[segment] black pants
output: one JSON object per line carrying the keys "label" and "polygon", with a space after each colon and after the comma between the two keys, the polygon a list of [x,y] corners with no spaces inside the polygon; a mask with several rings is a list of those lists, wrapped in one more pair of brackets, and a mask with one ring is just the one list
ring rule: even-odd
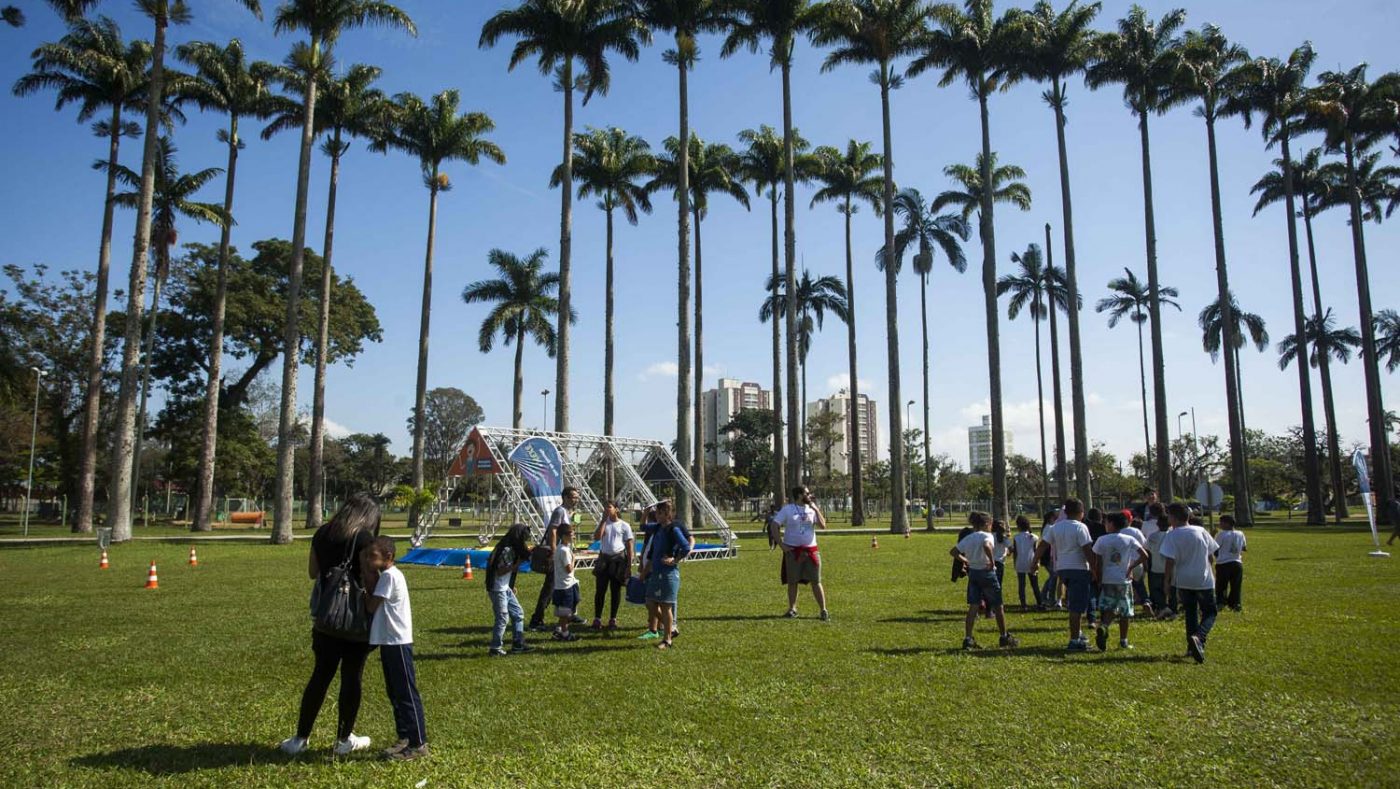
{"label": "black pants", "polygon": [[1020,603],[1023,607],[1026,605],[1026,587],[1028,580],[1037,606],[1042,605],[1042,593],[1038,581],[1038,573],[1022,573],[1018,572],[1018,591]]}
{"label": "black pants", "polygon": [[551,570],[544,575],[544,579],[535,608],[532,614],[529,624],[532,627],[543,624],[545,608],[550,603],[554,584],[554,575],[551,561]]}
{"label": "black pants", "polygon": [[[611,592],[610,609],[610,619],[616,619],[622,594],[623,580],[619,580],[619,575],[625,578],[630,565],[627,561],[626,554],[602,554],[597,559],[598,565],[604,568],[607,574],[603,576],[595,575],[596,586],[594,600],[594,619],[601,619],[605,597]],[[620,572],[615,568],[618,564],[622,565]]]}
{"label": "black pants", "polygon": [[362,698],[362,674],[368,655],[373,648],[368,643],[343,640],[312,631],[312,648],[315,658],[313,673],[304,690],[300,707],[297,736],[303,738],[309,737],[332,680],[339,668],[341,676],[338,700],[337,739],[343,739],[352,733]]}
{"label": "black pants", "polygon": [[1241,607],[1241,594],[1243,567],[1241,562],[1228,562],[1216,565],[1216,594],[1218,603],[1233,608]]}
{"label": "black pants", "polygon": [[416,748],[426,743],[426,732],[422,702],[417,687],[412,644],[386,645],[380,647],[381,660],[387,691],[393,712],[397,735],[400,740],[407,740],[409,747]]}

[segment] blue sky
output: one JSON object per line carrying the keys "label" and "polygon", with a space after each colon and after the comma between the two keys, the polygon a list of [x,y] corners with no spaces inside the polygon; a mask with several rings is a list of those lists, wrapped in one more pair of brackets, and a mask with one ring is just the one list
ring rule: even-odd
{"label": "blue sky", "polygon": [[[474,342],[485,308],[461,303],[462,286],[487,276],[486,253],[495,246],[522,254],[542,245],[557,259],[559,195],[547,185],[561,148],[562,101],[531,64],[507,74],[508,46],[482,52],[476,44],[483,20],[509,3],[484,0],[401,0],[421,36],[376,30],[347,32],[336,47],[338,62],[380,64],[386,92],[461,89],[464,108],[489,113],[509,163],[446,166],[456,188],[442,197],[439,212],[429,386],[459,386],[481,402],[490,424],[509,424],[512,352],[503,348],[482,356]],[[410,449],[403,423],[412,405],[428,197],[415,162],[400,154],[371,155],[357,142],[342,164],[335,265],[358,283],[378,309],[385,341],[329,373],[327,416],[340,430],[387,433],[400,454]],[[1115,90],[1090,91],[1073,83],[1068,133],[1081,287],[1088,306],[1082,322],[1090,438],[1125,458],[1142,447],[1136,335],[1130,323],[1111,331],[1091,307],[1125,265],[1146,276],[1137,126]],[[46,96],[19,99],[0,94],[1,205],[8,230],[0,239],[0,262],[83,269],[95,268],[103,183],[89,165],[106,147]],[[1225,432],[1223,372],[1202,350],[1194,316],[1215,294],[1204,123],[1183,108],[1152,122],[1161,281],[1180,288],[1183,311],[1164,313],[1169,415],[1194,408],[1201,433]],[[656,213],[618,231],[618,433],[667,440],[675,436],[675,212],[669,200],[658,200]],[[1191,28],[1212,22],[1255,55],[1283,56],[1306,38],[1318,49],[1317,72],[1370,61],[1372,76],[1397,68],[1392,32],[1400,28],[1400,6],[1382,0],[1185,2]],[[748,213],[731,200],[714,199],[704,227],[707,381],[720,376],[770,382],[769,331],[756,317],[770,256],[766,203]],[[1249,186],[1272,165],[1256,131],[1225,120],[1219,134],[1226,241],[1233,285],[1244,308],[1262,314],[1275,341],[1292,332],[1283,208],[1253,216]],[[966,427],[979,422],[989,397],[976,233],[966,249],[973,266],[962,276],[940,262],[931,284],[932,361],[931,425],[934,447],[967,464]],[[1036,205],[1028,212],[997,208],[998,271],[1011,272],[1010,254],[1042,240],[1044,223],[1055,225],[1055,260],[1062,263],[1059,186],[1052,113],[1039,98],[1041,86],[1024,84],[991,99],[991,136],[1001,160],[1024,166]],[[949,187],[942,167],[971,160],[979,147],[977,108],[963,87],[937,88],[937,76],[925,74],[893,95],[895,178],[932,196]],[[705,39],[690,84],[692,126],[703,138],[731,143],[743,128],[781,124],[780,83],[762,54],[719,59],[719,40]],[[794,124],[816,145],[880,139],[879,97],[864,67],[818,73],[823,53],[805,44],[797,50],[793,79]],[[575,303],[581,317],[574,333],[572,427],[580,431],[602,431],[603,215],[588,201],[574,201]],[[662,64],[660,44],[632,64],[613,58],[613,91],[576,110],[576,126],[619,126],[658,145],[677,130],[675,70]],[[264,142],[247,132],[248,146],[240,162],[234,244],[291,235],[297,152],[295,134]],[[879,403],[882,443],[888,443],[884,283],[871,262],[882,235],[880,221],[865,211],[855,221],[860,378]],[[1027,316],[1009,323],[1002,317],[1004,400],[1016,452],[1038,456],[1034,344]],[[1245,351],[1244,388],[1250,426],[1277,432],[1300,422],[1296,372],[1279,372],[1276,352]],[[293,45],[229,0],[195,3],[193,24],[171,30],[171,42],[241,38],[253,58],[280,61]],[[1358,321],[1354,272],[1345,217],[1335,212],[1316,222],[1323,296],[1348,326]],[[811,191],[799,188],[797,225],[799,262],[816,274],[843,273],[842,224],[830,206],[807,210]],[[52,14],[36,9],[23,30],[1,30],[0,75],[11,81],[27,71],[31,46],[63,34]],[[921,400],[917,279],[903,276],[899,301],[904,399]],[[847,370],[844,329],[831,322],[813,348],[808,372],[810,400],[836,390]],[[1376,308],[1397,307],[1396,224],[1366,227]],[[184,169],[224,165],[219,117],[194,114],[175,136]],[[1359,364],[1333,372],[1344,442],[1364,439],[1364,392]],[[541,388],[554,388],[553,362],[533,346],[526,351],[526,424],[539,424]],[[313,166],[308,236],[318,246],[324,223],[326,159],[318,154]],[[119,214],[113,258],[113,284],[126,282],[133,215]],[[128,3],[107,2],[99,10],[119,20],[127,37],[149,36],[149,26]],[[1127,12],[1128,2],[1108,0],[1097,24],[1106,29]],[[215,242],[216,230],[188,224],[184,240]],[[298,399],[309,406],[311,371],[303,369]],[[124,163],[138,166],[139,144],[126,145]],[[1179,4],[1148,2],[1154,17]],[[1296,145],[1300,151],[1321,143],[1315,136]],[[221,199],[220,182],[203,197]]]}

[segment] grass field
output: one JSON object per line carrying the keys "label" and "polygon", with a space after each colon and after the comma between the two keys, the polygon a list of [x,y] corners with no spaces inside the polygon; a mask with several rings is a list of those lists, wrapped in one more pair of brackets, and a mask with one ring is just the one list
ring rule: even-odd
{"label": "grass field", "polygon": [[[624,606],[625,634],[541,647],[535,654],[487,661],[489,607],[480,577],[467,583],[455,571],[406,567],[414,608],[419,674],[433,751],[431,760],[403,765],[331,756],[335,693],[323,709],[308,755],[291,760],[272,748],[294,728],[298,697],[311,667],[306,611],[305,546],[201,544],[199,568],[186,567],[184,545],[143,544],[114,547],[111,570],[99,573],[95,548],[0,548],[6,623],[0,643],[0,733],[10,752],[0,763],[0,784],[8,786],[754,786],[1011,786],[1015,785],[1394,786],[1400,761],[1399,563],[1368,558],[1369,534],[1257,528],[1249,533],[1244,614],[1222,613],[1203,667],[1185,658],[1182,625],[1138,622],[1133,630],[1134,651],[1066,655],[1063,615],[1011,614],[1021,648],[960,652],[963,587],[947,581],[949,535],[883,538],[877,551],[863,537],[828,537],[822,554],[834,621],[822,624],[805,589],[800,620],[786,620],[775,555],[748,539],[738,560],[687,564],[681,594],[682,635],[668,654],[635,641],[644,617],[639,606]],[[358,731],[386,745],[394,733],[376,659],[371,659]],[[160,562],[160,590],[143,590],[147,563]],[[521,598],[532,602],[540,576],[521,579]],[[979,640],[995,643],[993,626],[979,623]],[[584,577],[585,600],[591,601],[593,578]]]}

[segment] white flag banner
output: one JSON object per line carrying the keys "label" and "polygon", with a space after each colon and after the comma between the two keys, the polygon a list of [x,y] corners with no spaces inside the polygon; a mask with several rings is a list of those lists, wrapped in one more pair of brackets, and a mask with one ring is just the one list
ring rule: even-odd
{"label": "white flag banner", "polygon": [[1380,545],[1376,519],[1374,495],[1371,486],[1366,458],[1363,450],[1357,449],[1354,453],[1352,458],[1358,477],[1358,482],[1367,514],[1371,532],[1373,536],[1373,540],[1378,554],[1380,551]]}

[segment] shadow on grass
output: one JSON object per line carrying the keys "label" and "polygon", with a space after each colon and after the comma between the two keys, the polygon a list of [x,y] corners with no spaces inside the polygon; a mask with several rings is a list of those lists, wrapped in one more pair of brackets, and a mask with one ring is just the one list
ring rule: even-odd
{"label": "shadow on grass", "polygon": [[492,631],[492,627],[488,625],[483,625],[479,626],[470,626],[439,628],[433,630],[430,632],[449,635],[462,635],[485,634],[489,635]]}
{"label": "shadow on grass", "polygon": [[[581,655],[641,648],[632,638],[628,640],[602,641],[570,645],[551,642],[531,643],[535,650],[528,655],[510,655],[510,659],[529,659],[531,655],[543,655],[558,656]],[[497,660],[487,657],[487,643],[477,644],[466,643],[461,646],[471,651],[437,653],[415,654],[415,661],[475,660]]]}
{"label": "shadow on grass", "polygon": [[[753,615],[736,614],[732,615],[696,616],[686,616],[684,620],[688,622],[695,621],[731,622],[754,621],[760,621],[779,620],[785,618],[780,614],[757,614]],[[817,617],[807,617],[815,619]]]}
{"label": "shadow on grass", "polygon": [[1183,662],[1182,658],[1174,655],[1134,653],[1130,652],[1100,653],[1096,652],[1072,653],[1062,648],[1048,647],[1020,647],[1005,649],[988,647],[977,650],[965,650],[960,647],[917,646],[913,647],[874,647],[865,651],[886,657],[902,657],[927,654],[934,655],[962,655],[975,658],[1004,658],[1032,656],[1062,661],[1082,660],[1081,655],[1092,658],[1094,663],[1144,663]]}
{"label": "shadow on grass", "polygon": [[74,758],[69,763],[76,767],[138,770],[153,776],[171,776],[204,770],[260,764],[285,764],[295,759],[264,743],[205,743],[190,745],[151,745],[122,749]]}
{"label": "shadow on grass", "polygon": [[884,618],[875,620],[879,623],[912,624],[938,624],[954,622],[962,623],[965,619],[966,612],[937,616],[912,616]]}

